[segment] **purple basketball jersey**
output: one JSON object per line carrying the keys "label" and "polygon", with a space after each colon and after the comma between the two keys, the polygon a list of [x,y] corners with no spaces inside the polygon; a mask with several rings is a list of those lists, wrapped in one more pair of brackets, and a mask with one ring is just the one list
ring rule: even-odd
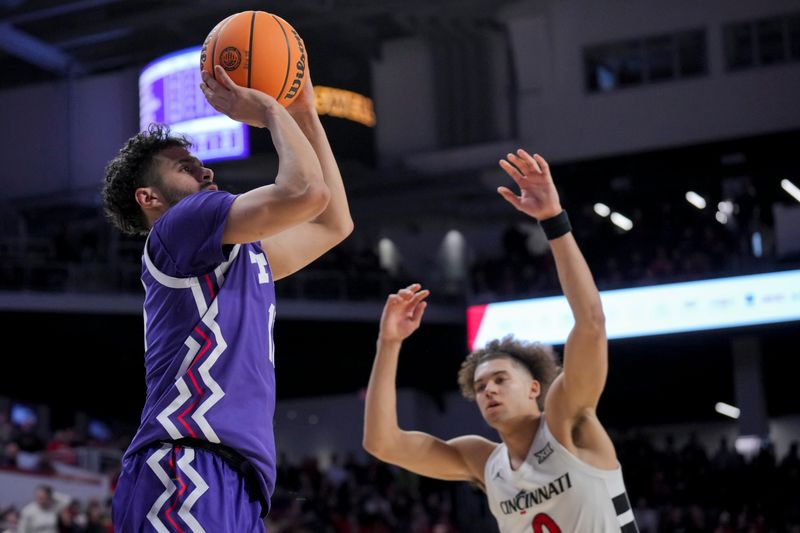
{"label": "purple basketball jersey", "polygon": [[193,438],[226,445],[241,453],[256,469],[265,500],[269,501],[275,482],[275,455],[273,425],[275,394],[273,327],[275,316],[275,298],[273,280],[266,256],[259,243],[223,246],[221,241],[227,217],[235,196],[219,191],[205,191],[189,195],[167,211],[153,226],[144,249],[142,276],[145,292],[145,359],[147,394],[140,426],[125,456],[125,461],[138,451],[157,441]]}

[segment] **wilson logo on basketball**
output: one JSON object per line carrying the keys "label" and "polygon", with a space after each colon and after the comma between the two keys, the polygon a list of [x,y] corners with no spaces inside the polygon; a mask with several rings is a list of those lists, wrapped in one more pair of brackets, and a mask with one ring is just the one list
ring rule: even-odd
{"label": "wilson logo on basketball", "polygon": [[220,54],[220,65],[227,71],[232,71],[238,68],[241,63],[241,53],[236,47],[227,47]]}
{"label": "wilson logo on basketball", "polygon": [[289,99],[294,98],[300,90],[305,73],[306,65],[306,58],[304,44],[298,33],[292,28],[292,33],[296,41],[300,56],[299,60],[295,64],[296,71],[295,72],[295,77],[284,98]]}

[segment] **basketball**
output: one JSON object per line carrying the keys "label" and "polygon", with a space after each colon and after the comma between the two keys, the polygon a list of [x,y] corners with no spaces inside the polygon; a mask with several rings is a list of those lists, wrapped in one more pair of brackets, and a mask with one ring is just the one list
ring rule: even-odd
{"label": "basketball", "polygon": [[229,16],[217,24],[206,37],[201,50],[201,69],[214,76],[214,65],[222,66],[234,82],[241,86],[256,89],[274,97],[282,106],[287,106],[295,100],[305,84],[307,55],[302,39],[290,24],[276,15],[262,11],[246,11]]}

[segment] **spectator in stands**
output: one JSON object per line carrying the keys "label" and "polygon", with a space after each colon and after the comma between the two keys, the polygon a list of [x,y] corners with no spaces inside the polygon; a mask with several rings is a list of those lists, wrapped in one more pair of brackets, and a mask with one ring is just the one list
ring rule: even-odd
{"label": "spectator in stands", "polygon": [[77,455],[71,444],[71,435],[70,430],[58,430],[54,432],[52,439],[46,445],[46,451],[48,462],[56,462],[73,465],[77,465]]}
{"label": "spectator in stands", "polygon": [[111,524],[110,515],[107,509],[102,506],[100,502],[93,500],[88,504],[86,515],[86,522],[81,532],[82,533],[109,533],[113,531]]}
{"label": "spectator in stands", "polygon": [[45,465],[42,454],[44,447],[44,442],[39,435],[34,422],[30,421],[25,421],[20,427],[14,439],[17,448],[16,459],[16,464],[17,468],[29,470],[41,470]]}
{"label": "spectator in stands", "polygon": [[72,502],[70,497],[53,491],[52,487],[45,485],[41,485],[35,489],[34,495],[35,497],[34,501],[28,504],[22,509],[18,528],[18,533],[58,533],[58,522],[60,512]]}
{"label": "spectator in stands", "polygon": [[8,443],[0,449],[0,468],[16,468],[17,464],[16,461],[17,455],[19,451],[18,445],[13,441]]}
{"label": "spectator in stands", "polygon": [[72,501],[69,505],[64,506],[58,513],[58,518],[57,529],[59,533],[83,533],[82,525],[85,521],[85,516],[80,513],[77,502]]}
{"label": "spectator in stands", "polygon": [[338,455],[334,453],[331,457],[331,463],[326,472],[326,479],[332,484],[334,488],[340,487],[347,479],[347,473],[343,467],[339,463],[339,459]]}
{"label": "spectator in stands", "polygon": [[641,496],[637,501],[637,505],[633,510],[640,533],[657,533],[658,529],[658,513],[655,509],[648,505],[647,499]]}
{"label": "spectator in stands", "polygon": [[14,434],[14,428],[8,419],[8,415],[4,412],[0,412],[0,449],[13,440]]}
{"label": "spectator in stands", "polygon": [[45,446],[43,441],[37,431],[35,424],[31,421],[27,421],[21,425],[17,434],[14,439],[21,451],[32,453],[37,453],[43,451]]}
{"label": "spectator in stands", "polygon": [[16,508],[12,506],[0,512],[0,533],[18,533],[19,513]]}

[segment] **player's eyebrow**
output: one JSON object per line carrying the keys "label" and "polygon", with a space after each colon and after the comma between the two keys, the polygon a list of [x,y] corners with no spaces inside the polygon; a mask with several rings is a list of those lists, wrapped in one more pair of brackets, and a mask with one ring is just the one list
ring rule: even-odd
{"label": "player's eyebrow", "polygon": [[507,374],[509,373],[505,370],[498,370],[487,376],[481,377],[480,379],[476,379],[473,384],[476,385],[479,383],[496,376],[496,375],[501,374]]}
{"label": "player's eyebrow", "polygon": [[203,167],[203,162],[197,158],[193,156],[182,158],[174,162],[174,166],[178,166],[186,163],[195,164],[201,167]]}

